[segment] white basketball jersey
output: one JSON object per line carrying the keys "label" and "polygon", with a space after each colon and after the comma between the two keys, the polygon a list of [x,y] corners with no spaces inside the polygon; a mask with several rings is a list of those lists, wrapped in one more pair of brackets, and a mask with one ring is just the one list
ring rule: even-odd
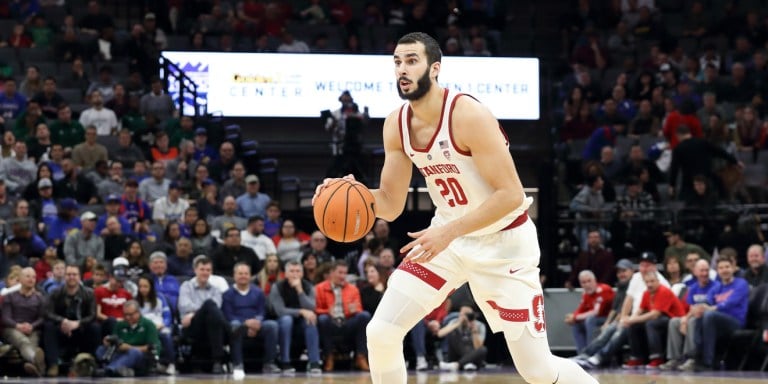
{"label": "white basketball jersey", "polygon": [[[441,117],[435,134],[425,148],[413,148],[410,136],[410,123],[412,111],[408,102],[400,108],[399,123],[403,149],[425,178],[430,196],[436,207],[435,216],[432,221],[432,225],[441,225],[463,216],[479,208],[493,193],[493,189],[483,178],[473,160],[471,154],[459,149],[452,140],[451,124],[453,108],[457,99],[464,94],[445,89]],[[469,234],[471,236],[483,235],[496,232],[506,227],[525,211],[534,200],[530,197],[525,197],[522,205],[492,225]],[[506,136],[500,128],[498,139],[509,145]]]}

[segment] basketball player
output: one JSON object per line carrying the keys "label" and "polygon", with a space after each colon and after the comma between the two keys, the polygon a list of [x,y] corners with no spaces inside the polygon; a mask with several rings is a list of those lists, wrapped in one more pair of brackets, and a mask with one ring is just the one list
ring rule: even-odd
{"label": "basketball player", "polygon": [[[474,98],[440,87],[437,82],[441,67],[441,53],[438,42],[424,33],[410,33],[400,38],[394,52],[394,65],[398,94],[408,102],[390,114],[384,122],[383,135],[385,154],[379,189],[373,191],[377,216],[391,222],[400,215],[406,202],[413,162],[425,178],[431,198],[437,208],[430,227],[408,235],[414,239],[400,250],[408,255],[388,281],[388,289],[367,328],[370,367],[373,383],[406,383],[407,375],[401,340],[413,326],[442,302],[451,291],[468,281],[477,302],[494,332],[503,332],[518,371],[527,382],[544,384],[561,383],[598,383],[575,363],[552,355],[547,342],[542,291],[538,267],[540,255],[535,227],[528,217],[527,209],[532,202],[525,194],[508,149],[508,142],[496,119]],[[317,194],[332,180],[327,179],[317,190]]]}

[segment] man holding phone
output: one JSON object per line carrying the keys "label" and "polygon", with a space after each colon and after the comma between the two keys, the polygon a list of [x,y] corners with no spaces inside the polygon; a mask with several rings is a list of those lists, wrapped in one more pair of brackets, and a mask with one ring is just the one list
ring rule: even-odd
{"label": "man holding phone", "polygon": [[484,345],[486,332],[486,328],[484,324],[476,319],[476,315],[471,306],[462,306],[459,311],[459,316],[438,331],[437,336],[441,338],[446,337],[448,346],[448,352],[446,361],[440,363],[440,370],[455,371],[461,369],[465,371],[475,371],[483,365],[487,353],[487,349]]}

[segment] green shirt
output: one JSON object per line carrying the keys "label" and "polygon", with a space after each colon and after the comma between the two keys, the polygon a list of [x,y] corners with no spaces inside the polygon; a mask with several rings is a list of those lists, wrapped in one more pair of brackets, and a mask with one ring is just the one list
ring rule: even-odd
{"label": "green shirt", "polygon": [[128,322],[123,320],[116,323],[114,330],[114,334],[123,342],[133,346],[153,345],[155,354],[162,352],[157,329],[153,322],[142,315],[135,327],[131,327]]}
{"label": "green shirt", "polygon": [[[17,141],[25,141],[34,135],[30,130],[25,124],[26,118],[29,112],[25,110],[26,111],[22,112],[16,120],[13,129],[14,136],[15,136]],[[42,123],[46,123],[46,119],[40,115],[35,122],[33,128]]]}
{"label": "green shirt", "polygon": [[680,261],[680,265],[684,268],[686,258],[689,253],[698,253],[702,259],[709,261],[711,260],[711,255],[701,247],[698,245],[690,243],[685,243],[683,247],[668,246],[665,250],[665,260],[668,256],[673,255]]}
{"label": "green shirt", "polygon": [[84,127],[77,121],[73,120],[68,123],[64,123],[58,120],[56,120],[50,125],[51,139],[53,143],[61,144],[65,147],[73,147],[78,144],[84,142]]}

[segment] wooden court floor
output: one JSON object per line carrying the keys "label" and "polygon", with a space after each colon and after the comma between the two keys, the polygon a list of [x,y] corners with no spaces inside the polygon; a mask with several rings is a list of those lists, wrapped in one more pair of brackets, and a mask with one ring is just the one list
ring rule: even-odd
{"label": "wooden court floor", "polygon": [[[253,384],[261,383],[300,384],[366,384],[371,382],[369,376],[363,373],[344,373],[340,374],[325,374],[321,376],[308,376],[304,374],[297,374],[292,376],[248,375],[244,381],[235,381],[229,376],[202,375],[150,378],[122,379],[56,379],[20,380],[16,378],[0,378],[0,384],[11,383],[50,383],[69,384],[92,383],[131,383],[154,384],[196,384],[235,383]],[[746,384],[768,383],[768,375],[755,372],[720,372],[689,374],[666,373],[660,374],[616,370],[593,373],[601,384],[675,384],[679,383]],[[455,373],[439,373],[435,372],[414,374],[409,375],[408,384],[525,384],[524,380],[512,370],[502,370],[494,372],[484,372],[471,374]]]}

